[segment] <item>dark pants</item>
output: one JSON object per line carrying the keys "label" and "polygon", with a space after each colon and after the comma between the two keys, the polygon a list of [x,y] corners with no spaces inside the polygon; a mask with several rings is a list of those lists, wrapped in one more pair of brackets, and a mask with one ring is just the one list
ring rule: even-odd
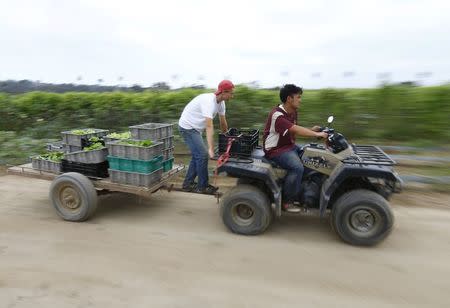
{"label": "dark pants", "polygon": [[197,186],[200,190],[206,188],[209,180],[208,175],[208,153],[206,148],[203,142],[202,136],[200,132],[194,129],[185,129],[179,126],[179,131],[190,151],[192,156],[183,184],[183,187],[187,187],[192,184],[198,175],[198,186]]}
{"label": "dark pants", "polygon": [[299,201],[300,194],[301,190],[301,183],[304,171],[304,167],[301,161],[300,156],[302,152],[300,146],[297,145],[291,150],[283,153],[277,156],[271,158],[271,160],[287,171],[287,174],[284,179],[283,188],[283,201],[288,202]]}

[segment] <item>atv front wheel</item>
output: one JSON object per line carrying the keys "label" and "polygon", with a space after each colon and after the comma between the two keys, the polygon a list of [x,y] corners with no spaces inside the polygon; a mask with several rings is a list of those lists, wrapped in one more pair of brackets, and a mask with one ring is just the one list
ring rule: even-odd
{"label": "atv front wheel", "polygon": [[270,202],[266,194],[256,187],[248,184],[242,184],[232,188],[222,200],[220,208],[223,222],[232,232],[245,235],[255,235],[264,232],[271,223],[273,214],[270,206]]}
{"label": "atv front wheel", "polygon": [[377,244],[388,236],[392,229],[394,218],[388,202],[380,195],[372,191],[363,189],[359,189],[345,193],[337,200],[333,206],[331,217],[331,223],[333,228],[342,240],[353,245],[369,246]]}

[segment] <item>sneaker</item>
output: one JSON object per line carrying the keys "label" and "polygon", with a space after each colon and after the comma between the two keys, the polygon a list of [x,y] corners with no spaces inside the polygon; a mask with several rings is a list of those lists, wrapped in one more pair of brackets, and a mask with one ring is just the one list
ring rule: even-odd
{"label": "sneaker", "polygon": [[191,192],[197,189],[197,183],[194,182],[188,185],[184,185],[182,186],[182,190],[186,192]]}
{"label": "sneaker", "polygon": [[291,202],[288,202],[283,204],[283,210],[290,213],[299,213],[301,210],[301,208],[295,205]]}
{"label": "sneaker", "polygon": [[216,191],[220,188],[209,184],[208,185],[207,187],[215,191]]}
{"label": "sneaker", "polygon": [[198,187],[194,190],[192,192],[204,194],[214,194],[218,189],[219,188],[211,185],[208,185],[208,186],[202,189]]}

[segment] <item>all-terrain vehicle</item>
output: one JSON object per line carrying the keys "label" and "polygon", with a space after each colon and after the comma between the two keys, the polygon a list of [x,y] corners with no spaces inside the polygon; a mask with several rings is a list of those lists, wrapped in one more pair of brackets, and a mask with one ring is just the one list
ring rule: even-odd
{"label": "all-terrain vehicle", "polygon": [[[393,226],[394,218],[388,200],[391,194],[402,190],[402,181],[393,169],[394,161],[377,146],[356,145],[348,143],[344,136],[330,127],[334,117],[328,117],[329,127],[320,128],[329,134],[324,144],[311,143],[302,147],[301,159],[306,169],[302,182],[301,196],[298,202],[305,210],[314,209],[323,218],[329,212],[332,227],[345,242],[355,245],[374,245],[388,236]],[[268,228],[274,217],[282,216],[282,183],[286,172],[265,158],[262,148],[255,148],[248,159],[229,159],[218,166],[217,173],[225,172],[229,176],[238,178],[237,183],[222,199],[220,205],[223,222],[231,231],[239,234],[250,235],[260,234]],[[239,138],[235,137],[230,143]]]}

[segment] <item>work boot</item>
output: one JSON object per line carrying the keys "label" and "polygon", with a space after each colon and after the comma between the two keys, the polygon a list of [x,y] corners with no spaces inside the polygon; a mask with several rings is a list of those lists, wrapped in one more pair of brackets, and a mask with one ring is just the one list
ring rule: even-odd
{"label": "work boot", "polygon": [[299,213],[301,210],[301,208],[296,205],[292,202],[285,202],[282,207],[284,211],[291,213]]}

